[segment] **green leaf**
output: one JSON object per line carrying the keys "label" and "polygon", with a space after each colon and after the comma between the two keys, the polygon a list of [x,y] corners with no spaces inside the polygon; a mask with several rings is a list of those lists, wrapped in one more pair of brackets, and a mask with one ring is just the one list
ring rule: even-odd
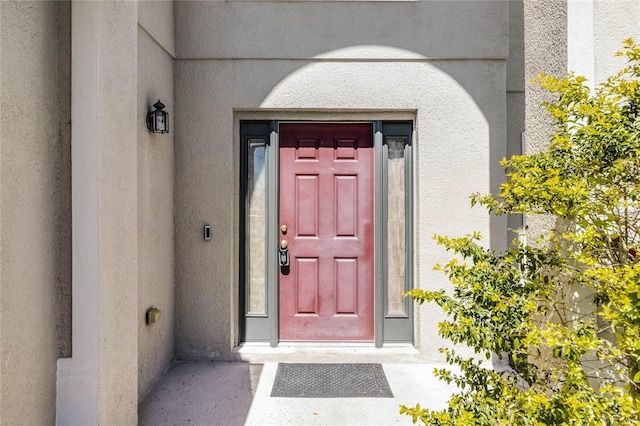
{"label": "green leaf", "polygon": [[[462,237],[435,236],[436,242],[451,254],[451,260],[437,267],[452,283],[451,291],[429,292],[414,290],[408,293],[419,303],[434,303],[441,308],[446,319],[439,323],[439,335],[454,345],[465,345],[490,360],[491,354],[506,351],[515,374],[504,375],[482,367],[483,359],[462,356],[451,349],[442,351],[453,372],[439,370],[437,377],[459,388],[442,411],[432,411],[417,407],[404,409],[404,413],[425,424],[454,426],[471,425],[640,425],[640,338],[640,257],[636,256],[640,241],[640,46],[630,39],[623,43],[622,56],[628,61],[627,66],[592,90],[586,86],[586,78],[569,73],[562,78],[541,74],[534,79],[552,95],[544,105],[556,126],[547,148],[534,153],[514,156],[501,162],[506,178],[497,194],[472,194],[471,204],[484,207],[492,214],[544,215],[552,220],[554,229],[539,236],[520,229],[520,237],[528,236],[528,245],[518,241],[502,252],[487,249],[491,245],[476,232]],[[617,378],[598,389],[591,385],[590,376]],[[583,362],[597,354],[598,364]]]}

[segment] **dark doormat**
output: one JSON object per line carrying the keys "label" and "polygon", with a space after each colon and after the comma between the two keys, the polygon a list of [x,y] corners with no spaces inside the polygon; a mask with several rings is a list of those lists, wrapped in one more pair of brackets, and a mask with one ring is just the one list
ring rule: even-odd
{"label": "dark doormat", "polygon": [[292,363],[279,363],[270,397],[319,398],[350,398],[367,397],[394,398],[381,365],[372,363],[358,364],[293,363]]}

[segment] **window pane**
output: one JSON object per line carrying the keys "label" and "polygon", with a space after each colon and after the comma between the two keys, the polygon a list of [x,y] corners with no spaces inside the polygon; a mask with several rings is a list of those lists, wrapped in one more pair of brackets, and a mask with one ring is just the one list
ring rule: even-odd
{"label": "window pane", "polygon": [[265,149],[265,139],[249,139],[248,157],[247,206],[247,233],[246,249],[247,263],[247,292],[246,296],[247,314],[266,314],[265,267],[265,257],[266,225],[265,221],[266,203]]}
{"label": "window pane", "polygon": [[399,315],[407,315],[404,295],[405,289],[405,250],[405,164],[404,153],[406,138],[387,138],[388,149],[388,182],[387,189],[388,211],[387,231],[388,263],[387,289],[388,299],[387,314],[392,316]]}

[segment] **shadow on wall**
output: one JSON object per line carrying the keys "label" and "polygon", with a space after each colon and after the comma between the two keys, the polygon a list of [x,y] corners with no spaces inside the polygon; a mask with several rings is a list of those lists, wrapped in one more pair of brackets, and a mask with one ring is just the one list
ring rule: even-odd
{"label": "shadow on wall", "polygon": [[[186,99],[202,98],[206,100],[196,111],[216,105],[218,113],[226,108],[252,110],[260,108],[293,109],[361,110],[400,109],[408,110],[427,109],[461,118],[448,129],[448,134],[456,133],[473,151],[481,141],[483,153],[489,155],[490,181],[489,188],[473,188],[482,192],[496,192],[504,177],[498,164],[506,152],[505,60],[509,54],[509,4],[501,1],[446,1],[408,2],[351,2],[177,2],[175,6],[176,50],[179,65],[177,75],[188,69],[186,78],[198,85]],[[476,105],[469,102],[457,103],[457,99],[448,95],[458,93],[461,87]],[[473,120],[483,120],[486,129],[479,142],[477,128],[472,130]],[[494,249],[506,244],[506,236],[491,235]],[[184,116],[184,129],[191,129],[201,124]],[[448,77],[430,79],[438,68]],[[202,93],[202,88],[212,84],[218,86],[208,94]],[[207,67],[214,67],[221,74],[202,72]],[[398,78],[380,78],[386,70]],[[234,135],[220,135],[221,142]],[[341,97],[347,101],[340,105],[335,101]],[[502,96],[496,96],[497,87],[502,88]],[[447,88],[454,86],[458,89],[447,93]],[[393,98],[404,97],[394,104]],[[452,105],[453,111],[442,111]],[[220,127],[211,130],[219,134]]]}
{"label": "shadow on wall", "polygon": [[[470,224],[468,214],[469,201],[467,197],[474,192],[497,193],[505,177],[498,163],[507,153],[505,104],[506,90],[502,85],[506,78],[504,64],[495,60],[451,61],[430,60],[417,52],[384,45],[358,45],[323,53],[308,61],[285,62],[286,76],[275,83],[273,78],[281,73],[265,72],[272,80],[261,87],[273,87],[258,104],[259,109],[311,111],[315,110],[332,111],[362,110],[417,111],[416,127],[422,135],[420,153],[431,156],[427,161],[445,161],[447,165],[444,176],[457,176],[465,178],[430,188],[421,188],[419,194],[438,199],[453,227],[430,230],[429,234],[454,232],[458,234],[483,229],[493,249],[501,249],[507,246],[506,218],[491,217],[488,235],[485,224]],[[447,209],[456,203],[460,209]]]}
{"label": "shadow on wall", "polygon": [[388,45],[410,50],[430,59],[487,58],[506,57],[508,48],[506,35],[509,12],[508,3],[501,1],[466,1],[391,2],[264,2],[175,2],[175,10],[177,58],[181,59],[232,58],[270,59],[277,58],[309,58],[350,46],[369,45]]}

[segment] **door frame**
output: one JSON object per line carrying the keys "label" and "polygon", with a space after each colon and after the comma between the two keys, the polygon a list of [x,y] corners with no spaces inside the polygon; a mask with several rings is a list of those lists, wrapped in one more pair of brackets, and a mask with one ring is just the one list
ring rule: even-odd
{"label": "door frame", "polygon": [[[278,129],[280,123],[330,123],[365,122],[373,125],[374,161],[374,261],[375,267],[374,300],[374,345],[381,348],[384,343],[414,343],[414,309],[410,298],[405,298],[405,313],[401,315],[390,315],[387,310],[388,242],[387,220],[388,216],[388,138],[402,138],[405,142],[404,148],[405,236],[405,291],[413,288],[414,279],[413,200],[413,149],[413,120],[239,120],[240,140],[240,180],[239,267],[239,291],[238,296],[239,342],[250,342],[254,341],[269,342],[270,346],[276,347],[279,342],[278,294],[279,288],[279,268],[277,263],[279,195],[279,152]],[[246,297],[247,269],[246,238],[247,210],[248,152],[247,143],[248,139],[262,139],[265,145],[265,183],[266,187],[264,264],[265,282],[265,313],[248,314]]]}

